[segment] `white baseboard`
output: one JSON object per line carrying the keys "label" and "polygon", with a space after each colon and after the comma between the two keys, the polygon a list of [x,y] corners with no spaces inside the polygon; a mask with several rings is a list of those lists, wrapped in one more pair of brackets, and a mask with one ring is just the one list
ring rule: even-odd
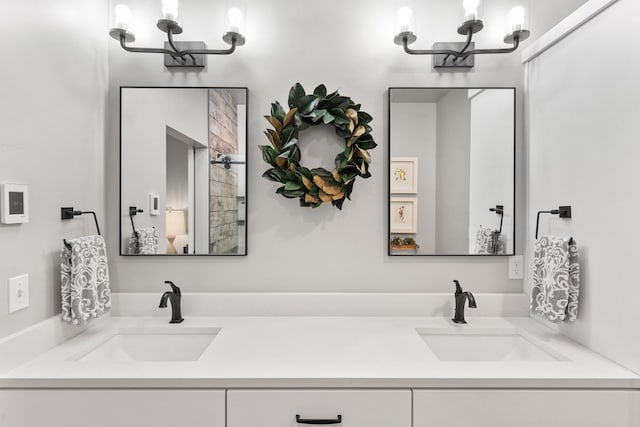
{"label": "white baseboard", "polygon": [[[337,316],[356,317],[360,316],[429,317],[449,316],[453,315],[454,301],[453,294],[401,293],[182,293],[182,316]],[[525,294],[515,294],[474,293],[478,308],[467,310],[467,316],[498,317],[520,317],[529,315],[529,296]],[[169,308],[158,309],[161,293],[113,293],[112,316],[170,316]]]}

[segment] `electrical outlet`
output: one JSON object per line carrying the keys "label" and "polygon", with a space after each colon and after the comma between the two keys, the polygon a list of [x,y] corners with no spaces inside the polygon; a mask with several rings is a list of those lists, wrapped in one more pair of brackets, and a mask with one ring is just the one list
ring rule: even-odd
{"label": "electrical outlet", "polygon": [[524,279],[524,259],[522,255],[515,255],[510,257],[509,258],[509,279]]}
{"label": "electrical outlet", "polygon": [[25,308],[29,306],[29,278],[28,273],[20,276],[9,278],[8,282],[9,294],[9,314]]}

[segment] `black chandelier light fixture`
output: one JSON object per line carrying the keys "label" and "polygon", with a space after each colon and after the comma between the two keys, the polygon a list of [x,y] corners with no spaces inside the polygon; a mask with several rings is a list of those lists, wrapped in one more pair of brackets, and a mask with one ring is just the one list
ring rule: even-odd
{"label": "black chandelier light fixture", "polygon": [[424,50],[418,50],[408,47],[417,40],[416,34],[412,31],[413,13],[410,7],[404,6],[398,9],[396,17],[399,27],[399,31],[394,38],[394,43],[403,47],[406,53],[412,55],[433,55],[433,67],[437,70],[459,70],[466,71],[471,69],[475,66],[474,56],[484,54],[504,54],[511,53],[518,49],[521,42],[530,37],[530,31],[524,28],[526,10],[521,6],[514,6],[509,13],[509,32],[504,37],[504,43],[512,46],[506,48],[486,49],[476,49],[473,40],[473,35],[485,28],[482,20],[478,18],[478,7],[481,0],[463,0],[463,7],[465,11],[464,20],[457,30],[458,34],[466,36],[466,42],[435,42],[432,49]]}
{"label": "black chandelier light fixture", "polygon": [[167,34],[167,40],[164,44],[164,48],[153,48],[133,47],[128,44],[135,42],[135,36],[130,27],[132,12],[126,5],[119,4],[114,8],[115,18],[114,26],[109,30],[109,35],[120,42],[121,46],[125,51],[139,53],[155,53],[164,54],[164,63],[165,67],[201,68],[205,67],[205,55],[228,55],[233,53],[237,47],[245,44],[245,38],[241,32],[244,16],[242,9],[237,5],[228,9],[226,19],[228,23],[226,32],[221,39],[231,47],[225,49],[208,49],[203,41],[174,41],[173,36],[183,33],[183,29],[178,20],[178,0],[162,0],[162,11],[163,17],[157,21],[157,28]]}

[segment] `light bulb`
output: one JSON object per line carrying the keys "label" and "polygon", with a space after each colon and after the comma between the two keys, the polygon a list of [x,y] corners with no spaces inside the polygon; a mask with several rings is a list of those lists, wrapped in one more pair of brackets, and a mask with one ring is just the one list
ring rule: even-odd
{"label": "light bulb", "polygon": [[463,7],[465,11],[465,17],[464,19],[466,23],[466,21],[470,21],[477,20],[479,0],[463,0]]}
{"label": "light bulb", "polygon": [[400,28],[400,32],[407,32],[411,31],[412,11],[409,7],[403,7],[398,10],[397,14],[397,18]]}
{"label": "light bulb", "polygon": [[175,21],[179,20],[178,19],[178,0],[162,0],[162,11],[164,19]]}
{"label": "light bulb", "polygon": [[516,6],[511,9],[509,13],[509,20],[512,32],[522,31],[525,19],[525,11],[524,7],[520,6]]}
{"label": "light bulb", "polygon": [[130,10],[126,5],[119,4],[114,8],[115,16],[115,27],[127,31],[131,18],[132,14]]}
{"label": "light bulb", "polygon": [[229,32],[240,33],[240,27],[243,21],[244,16],[242,10],[236,7],[233,7],[228,10]]}

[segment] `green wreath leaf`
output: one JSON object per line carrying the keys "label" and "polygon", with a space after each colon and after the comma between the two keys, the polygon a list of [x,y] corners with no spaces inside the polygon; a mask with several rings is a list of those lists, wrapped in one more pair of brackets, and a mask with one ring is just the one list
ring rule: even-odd
{"label": "green wreath leaf", "polygon": [[[350,200],[356,177],[367,178],[371,176],[369,169],[371,158],[369,151],[377,146],[371,134],[372,129],[369,125],[373,118],[367,113],[360,110],[361,104],[355,104],[349,97],[341,96],[338,91],[327,93],[326,85],[317,85],[312,94],[307,94],[299,82],[290,89],[288,99],[289,111],[285,112],[283,107],[276,101],[271,104],[271,114],[265,117],[274,129],[266,129],[265,134],[272,145],[259,146],[263,160],[272,167],[263,173],[263,178],[283,184],[276,189],[276,193],[288,198],[299,198],[300,206],[316,208],[328,202],[341,210],[346,198]],[[299,132],[312,125],[322,124],[333,125],[337,135],[345,140],[345,149],[335,157],[335,168],[331,170],[320,168],[309,169],[300,165]]]}
{"label": "green wreath leaf", "polygon": [[327,93],[327,90],[325,85],[323,84],[321,84],[314,89],[314,94],[322,98],[326,97]]}
{"label": "green wreath leaf", "polygon": [[271,112],[270,116],[275,118],[281,121],[284,119],[285,115],[283,107],[276,101],[276,102],[272,104]]}
{"label": "green wreath leaf", "polygon": [[288,99],[288,104],[290,108],[293,108],[298,105],[299,101],[299,99],[303,97],[306,93],[304,89],[300,83],[297,83],[291,88]]}

